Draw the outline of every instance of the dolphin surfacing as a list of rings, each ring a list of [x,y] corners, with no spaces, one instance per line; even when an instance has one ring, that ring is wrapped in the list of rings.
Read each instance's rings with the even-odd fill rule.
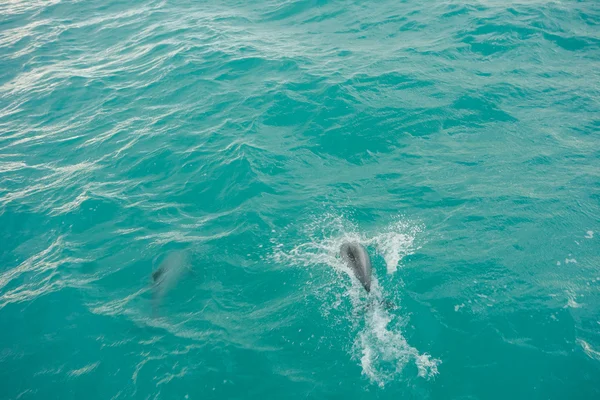
[[[353,272],[356,277],[361,283],[367,292],[370,292],[371,284],[371,270],[372,270],[370,258],[365,248],[359,242],[344,242],[340,249],[340,254],[342,259]]]

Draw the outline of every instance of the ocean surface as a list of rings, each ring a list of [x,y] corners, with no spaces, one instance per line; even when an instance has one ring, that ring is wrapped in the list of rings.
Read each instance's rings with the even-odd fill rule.
[[[0,399],[600,399],[600,5],[599,1],[483,0],[408,1],[283,0],[231,1],[139,0],[125,1],[7,0],[0,2]],[[368,249],[373,263],[373,289],[368,295],[338,257],[341,243],[356,239]]]

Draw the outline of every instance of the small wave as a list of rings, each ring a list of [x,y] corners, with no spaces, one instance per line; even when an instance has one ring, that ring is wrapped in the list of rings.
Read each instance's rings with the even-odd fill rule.
[[[100,363],[101,362],[97,362],[90,364],[78,369],[70,371],[68,376],[75,377],[76,377],[87,374],[91,372],[97,368]]]
[[[65,240],[64,236],[59,236],[44,249],[33,255],[15,267],[0,273],[0,310],[9,304],[27,302],[39,297],[71,286],[75,287],[87,284],[86,280],[68,276],[60,271],[69,265],[81,263],[88,261],[88,259],[66,256],[76,245]]]
[[[582,348],[588,357],[592,358],[592,359],[600,361],[600,351],[597,351],[592,348],[589,343],[588,343],[582,339],[577,339],[577,342]]]
[[[6,1],[0,4],[0,12],[5,15],[9,15],[22,14],[26,12],[36,11],[40,9],[47,8],[51,6],[59,4],[63,0],[43,0],[45,1],[37,0],[28,1],[14,0]]]
[[[562,308],[581,308],[582,304],[577,302],[576,299],[577,298],[576,294],[571,291],[567,291],[566,293],[568,298],[567,304]]]
[[[287,251],[283,244],[273,240],[274,246],[273,260],[280,264],[311,268],[329,266],[336,276],[327,285],[331,289],[335,286],[339,286],[340,277],[347,276],[344,295],[336,294],[331,298],[326,297],[336,290],[321,290],[319,295],[326,306],[321,310],[324,318],[333,318],[330,313],[331,308],[338,309],[342,304],[342,298],[349,298],[352,309],[346,316],[350,325],[357,333],[350,352],[351,357],[359,361],[363,373],[372,382],[382,387],[402,375],[405,367],[412,361],[417,368],[419,377],[429,378],[437,374],[440,360],[431,358],[429,354],[420,352],[409,344],[401,331],[408,318],[396,315],[386,308],[386,294],[384,289],[379,283],[375,266],[373,273],[371,292],[367,295],[358,281],[343,264],[338,255],[341,244],[349,240],[358,241],[366,246],[374,245],[385,260],[388,273],[395,272],[403,257],[412,252],[416,232],[421,231],[405,222],[394,222],[381,233],[370,237],[359,235],[357,227],[341,216],[329,214],[309,222],[304,228],[308,241],[297,245]]]

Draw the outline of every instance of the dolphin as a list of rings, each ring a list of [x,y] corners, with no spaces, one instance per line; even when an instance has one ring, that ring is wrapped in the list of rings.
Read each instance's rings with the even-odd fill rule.
[[[340,254],[342,259],[352,271],[354,275],[361,283],[367,292],[370,292],[371,284],[371,270],[372,270],[370,258],[365,248],[359,242],[344,242],[340,249]]]
[[[153,271],[151,275],[152,281],[152,291],[155,308],[163,297],[172,289],[176,286],[177,283],[185,272],[190,270],[189,256],[186,252],[180,251],[176,251],[166,255],[157,269]]]

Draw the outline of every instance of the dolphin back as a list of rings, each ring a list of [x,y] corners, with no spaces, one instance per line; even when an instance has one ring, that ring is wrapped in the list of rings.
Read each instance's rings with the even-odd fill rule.
[[[367,292],[370,292],[371,282],[371,270],[372,270],[370,258],[365,248],[359,242],[344,242],[340,249],[340,254],[342,259],[353,272],[356,277],[361,283]]]

